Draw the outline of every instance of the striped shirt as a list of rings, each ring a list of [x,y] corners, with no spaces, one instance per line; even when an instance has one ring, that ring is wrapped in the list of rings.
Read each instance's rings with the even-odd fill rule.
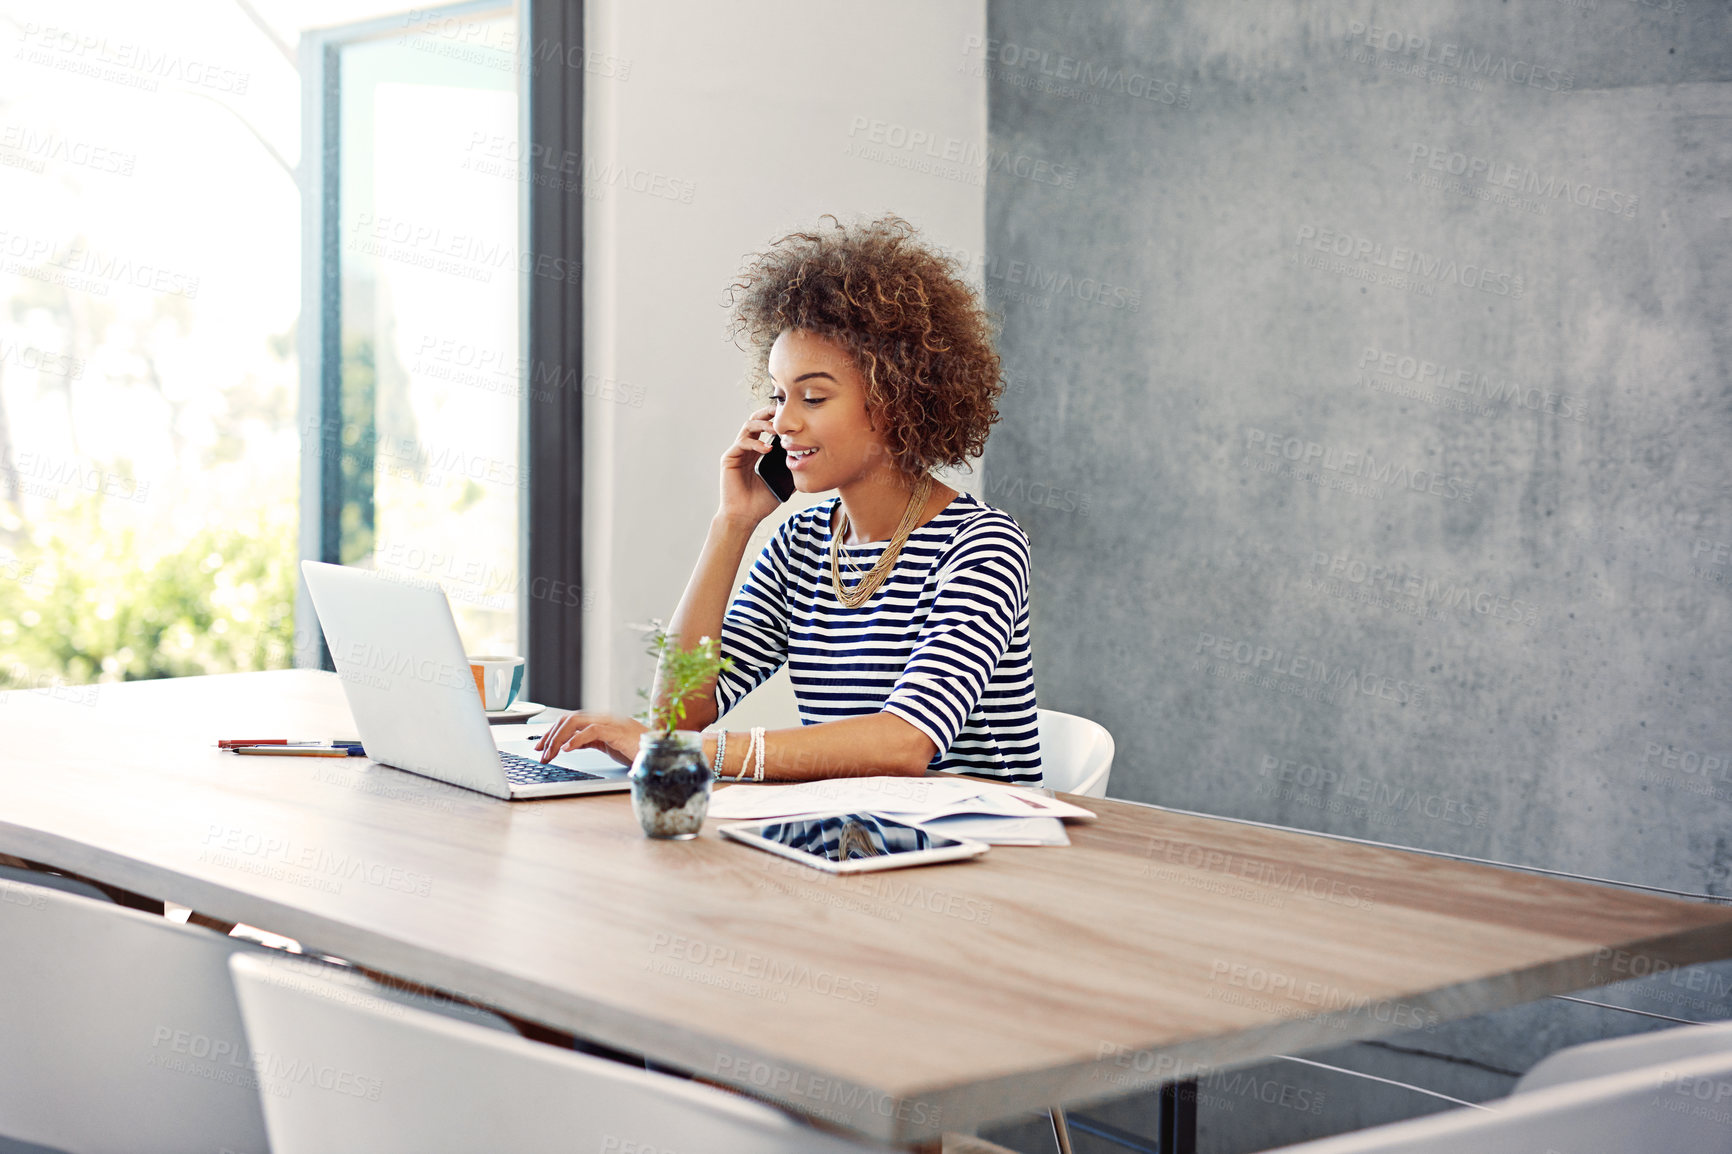
[[[836,499],[795,514],[782,523],[755,563],[723,620],[721,649],[734,663],[715,683],[718,712],[724,714],[786,661],[804,725],[887,712],[903,718],[932,740],[937,750],[929,769],[995,776],[1013,782],[1039,784],[1042,780],[1028,619],[1030,552],[1028,538],[1009,515],[961,493],[932,520],[913,530],[885,581],[866,603],[854,609],[841,604],[832,586],[829,557]],[[876,562],[887,542],[872,542],[841,548],[843,582],[851,587]]]

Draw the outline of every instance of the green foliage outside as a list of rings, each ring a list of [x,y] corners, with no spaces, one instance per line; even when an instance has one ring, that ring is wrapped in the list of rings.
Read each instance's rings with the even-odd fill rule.
[[[293,661],[293,610],[297,539],[293,508],[257,512],[248,523],[200,528],[180,550],[159,555],[131,529],[111,529],[102,524],[104,497],[84,494],[10,553],[0,548],[0,688],[40,685],[53,677],[74,684],[292,667]]]
[[[374,417],[377,401],[376,359],[373,341],[365,337],[353,337],[344,342],[340,404],[343,422],[337,436],[325,444],[322,451],[338,454],[340,466],[340,564],[359,565],[372,557],[375,545],[375,458],[377,439]]]

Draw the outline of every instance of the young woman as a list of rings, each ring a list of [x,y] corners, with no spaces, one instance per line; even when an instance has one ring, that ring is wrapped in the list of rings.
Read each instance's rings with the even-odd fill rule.
[[[686,647],[715,636],[734,664],[688,712],[687,728],[706,728],[786,661],[804,725],[768,732],[758,745],[746,731],[705,736],[705,754],[724,777],[761,764],[765,781],[952,770],[1038,785],[1041,775],[1028,626],[1029,543],[1012,517],[933,479],[930,469],[960,465],[980,451],[997,416],[1000,366],[981,305],[950,262],[920,243],[906,221],[891,216],[868,224],[791,234],[751,260],[734,289],[734,332],[748,341],[756,380],[771,402],[751,414],[722,458],[720,505],[669,630]],[[780,505],[753,469],[779,436],[798,491],[839,496],[788,517],[765,547],[730,606],[729,592],[753,530]],[[563,749],[598,747],[630,762],[645,728],[631,719],[580,712],[564,718],[540,742],[544,761]]]

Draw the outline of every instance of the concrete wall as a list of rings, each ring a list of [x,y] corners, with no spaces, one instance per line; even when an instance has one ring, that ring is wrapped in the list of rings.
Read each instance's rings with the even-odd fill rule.
[[[1111,792],[1122,797],[1681,889],[1725,894],[1732,871],[1732,323],[1732,8],[1696,0],[1355,3],[1107,0],[1085,6],[992,0],[988,41],[957,52],[987,82],[994,153],[1029,161],[995,167],[987,183],[987,289],[1005,318],[1006,418],[986,450],[986,498],[1017,515],[1035,543],[1034,638],[1040,704],[1097,717],[1119,741]],[[1655,1023],[1554,1001],[1383,1047],[1353,1047],[1329,1059],[1470,1098],[1489,1097],[1553,1047]],[[1210,1150],[1249,1149],[1428,1109],[1426,1098],[1288,1065],[1266,1075],[1325,1095],[1322,1111],[1271,1106],[1220,1087],[1202,1112]],[[1725,969],[1602,994],[1678,1018],[1728,1017]]]
[[[837,0],[774,0],[750,4],[590,2],[585,8],[591,46],[629,64],[623,79],[591,77],[586,90],[586,166],[662,177],[599,191],[586,207],[585,371],[598,384],[586,403],[584,524],[589,615],[583,666],[586,708],[633,711],[653,669],[629,623],[672,616],[716,505],[719,457],[753,406],[742,385],[744,356],[725,339],[725,292],[747,255],[791,230],[816,226],[820,215],[900,213],[936,244],[979,251],[984,241],[985,92],[981,81],[957,67],[957,45],[985,33],[985,0],[938,3],[910,0],[875,5],[871,14]],[[784,673],[730,713],[729,725],[798,724]]]

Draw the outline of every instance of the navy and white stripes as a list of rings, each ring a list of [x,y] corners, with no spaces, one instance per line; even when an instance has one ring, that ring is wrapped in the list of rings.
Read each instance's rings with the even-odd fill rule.
[[[938,748],[931,769],[997,776],[1011,782],[1040,783],[1041,769],[1028,623],[1029,539],[1009,515],[961,493],[931,521],[913,531],[885,582],[865,604],[851,610],[839,603],[831,584],[829,553],[836,499],[800,512],[785,520],[762,552],[725,616],[720,643],[735,666],[716,682],[717,707],[723,714],[786,661],[805,725],[888,711],[914,724]],[[841,548],[842,580],[851,585],[873,565],[887,543],[875,542]]]

